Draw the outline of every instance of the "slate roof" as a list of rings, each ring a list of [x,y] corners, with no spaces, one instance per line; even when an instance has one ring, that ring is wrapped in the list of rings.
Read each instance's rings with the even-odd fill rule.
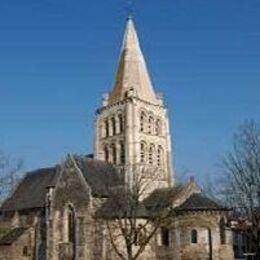
[[[167,188],[163,188],[154,190],[144,201],[145,206],[149,209],[154,209],[163,208],[167,207],[171,205],[174,199],[185,187],[184,185],[176,185],[178,186]]]
[[[26,209],[41,208],[45,206],[47,187],[54,186],[56,185],[58,177],[61,167],[56,165],[55,167],[45,168],[34,171],[26,174],[24,178],[20,183],[11,197],[4,202],[1,207],[1,211],[25,210]],[[123,183],[123,178],[120,178],[115,168],[110,164],[102,161],[91,159],[85,156],[74,156],[77,165],[80,169],[89,186],[91,187],[92,191],[92,195],[98,197],[107,197],[109,192],[110,187],[118,186]]]
[[[211,199],[208,198],[201,194],[192,194],[185,202],[176,208],[176,210],[182,211],[185,210],[229,210],[220,205],[216,202]]]
[[[58,172],[57,167],[47,168],[41,169],[28,173],[20,183],[11,197],[6,200],[1,207],[1,210],[6,211],[15,210],[19,210],[44,207],[45,203],[47,187],[55,185],[57,180]]]
[[[29,228],[18,227],[13,229],[10,232],[3,236],[0,240],[0,245],[11,245],[21,237],[28,229]]]
[[[155,217],[160,210],[168,207],[173,204],[174,200],[177,196],[186,186],[179,186],[170,188],[158,189],[151,193],[152,194],[142,202],[140,202],[137,208],[131,208],[132,210],[136,209],[135,217],[145,218],[148,217]],[[188,198],[179,206],[172,209],[171,214],[175,212],[176,213],[183,211],[198,210],[229,210],[211,199],[208,198],[201,194],[195,193]],[[126,203],[129,200],[122,199],[121,201],[120,197],[113,199],[108,199],[97,212],[98,217],[107,218],[126,217],[128,209]],[[133,214],[130,216],[134,216]]]
[[[112,196],[112,198],[108,199],[97,212],[97,217],[107,218],[111,218],[127,216],[129,211],[136,210],[135,215],[137,217],[143,218],[157,216],[155,215],[159,212],[157,211],[172,205],[174,198],[186,187],[182,185],[177,185],[179,186],[168,188],[163,188],[154,190],[149,196],[139,203],[137,207],[127,207],[126,202],[129,202],[129,198],[125,199],[123,198],[124,194],[124,191],[120,191],[120,196]],[[132,212],[130,216],[134,216]]]
[[[149,216],[151,216],[150,215],[145,206],[141,201],[137,206],[129,206],[127,205],[127,201],[123,199],[121,201],[119,198],[115,199],[111,198],[102,204],[102,206],[97,210],[96,215],[97,217],[102,218],[108,219],[119,218],[133,217],[136,218],[145,218]]]
[[[23,210],[37,208],[41,208],[45,206],[47,187],[55,186],[61,169],[60,165],[54,167],[41,169],[31,172],[26,175],[10,198],[9,198],[2,204],[1,211],[6,211]],[[124,183],[124,176],[119,174],[115,167],[113,165],[106,162],[89,158],[85,156],[73,156],[77,166],[82,173],[92,191],[92,195],[96,197],[109,197],[112,191],[120,191],[120,196],[123,196],[124,192],[120,189]],[[157,210],[165,208],[171,205],[178,196],[187,187],[184,185],[179,185],[174,187],[158,189],[152,192],[138,207],[138,216],[143,217],[155,214]],[[200,194],[193,194],[174,210],[176,211],[193,210],[210,210],[225,209],[214,201]],[[124,205],[118,205],[118,202],[112,199],[108,199],[103,208],[98,214],[106,215],[111,218],[115,214],[125,214],[129,209]],[[122,199],[123,202],[127,201]]]
[[[87,182],[90,186],[92,190],[92,195],[96,197],[108,197],[110,188],[123,185],[124,179],[122,175],[119,175],[115,167],[111,164],[104,161],[92,159],[84,156],[74,156],[75,161],[83,174]]]
[[[120,101],[124,100],[126,91],[129,91],[129,85],[134,90],[138,98],[147,101],[151,102],[154,104],[160,104],[158,99],[155,94],[151,80],[146,64],[140,45],[138,37],[133,20],[130,17],[127,22],[124,38],[123,44],[119,60],[119,65],[117,70],[115,82],[112,90],[109,96],[108,103],[110,106]],[[131,75],[131,77],[128,76]]]

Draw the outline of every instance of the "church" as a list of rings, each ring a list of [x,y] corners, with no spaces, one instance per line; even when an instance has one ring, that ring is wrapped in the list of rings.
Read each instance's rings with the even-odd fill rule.
[[[62,161],[51,167],[37,170],[27,173],[15,190],[3,203],[0,210],[0,260],[135,260],[229,260],[233,260],[232,236],[227,219],[229,210],[204,195],[202,190],[192,177],[187,184],[177,184],[175,179],[169,118],[162,96],[155,92],[142,51],[133,19],[128,17],[114,85],[109,93],[103,96],[102,105],[97,109],[94,151],[92,156],[70,154]],[[136,195],[137,190],[142,192],[137,196],[131,196],[131,203],[128,203],[127,190]],[[111,232],[111,226],[115,227]]]

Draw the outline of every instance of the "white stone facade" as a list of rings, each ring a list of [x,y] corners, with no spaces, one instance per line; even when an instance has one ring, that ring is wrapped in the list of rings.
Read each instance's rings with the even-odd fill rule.
[[[108,161],[119,166],[124,167],[126,175],[126,181],[131,181],[131,173],[137,165],[146,169],[151,169],[156,175],[156,180],[154,188],[170,186],[174,184],[174,175],[172,167],[172,160],[171,139],[168,114],[161,97],[154,92],[144,58],[140,48],[138,39],[133,22],[130,18],[127,24],[125,36],[121,53],[119,66],[116,77],[116,81],[112,92],[105,96],[102,107],[98,110],[96,126],[96,131],[95,158]]]

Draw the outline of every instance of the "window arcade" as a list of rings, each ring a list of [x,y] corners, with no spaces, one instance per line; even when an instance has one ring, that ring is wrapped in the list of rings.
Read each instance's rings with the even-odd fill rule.
[[[154,153],[155,147],[153,144],[151,144],[149,150],[149,164],[152,165],[153,165],[154,161],[153,162],[154,157]]]
[[[119,114],[118,118],[119,122],[119,133],[122,133],[124,130],[124,123],[122,114]]]
[[[107,146],[105,146],[104,149],[104,160],[108,162],[109,160],[109,150]]]
[[[142,111],[140,117],[140,130],[141,132],[145,132],[145,125],[146,119],[146,115],[144,111]]]
[[[157,165],[158,167],[162,167],[163,165],[163,149],[160,145],[157,150]]]
[[[148,122],[148,134],[153,134],[154,122],[154,118],[151,116],[150,115]]]
[[[121,164],[124,164],[125,162],[125,146],[123,141],[121,142],[120,143],[120,160]]]
[[[111,146],[112,156],[112,163],[116,164],[117,162],[117,153],[116,144],[113,143]]]
[[[112,134],[113,136],[116,135],[116,121],[114,117],[111,118],[112,130]]]
[[[159,119],[157,119],[155,125],[155,133],[158,137],[159,136],[162,134],[162,129],[161,120]]]
[[[106,119],[104,124],[105,126],[105,137],[108,137],[109,135],[109,123],[108,119]]]
[[[146,144],[143,142],[141,143],[140,152],[141,150],[140,155],[140,159],[141,163],[145,163],[146,159],[145,156],[146,158],[145,153],[146,155]]]

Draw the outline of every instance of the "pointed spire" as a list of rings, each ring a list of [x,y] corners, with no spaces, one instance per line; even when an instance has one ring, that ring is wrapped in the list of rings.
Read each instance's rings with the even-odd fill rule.
[[[130,91],[133,95],[143,100],[156,104],[158,104],[158,100],[154,91],[143,55],[140,46],[138,38],[133,20],[131,16],[128,16],[127,23],[125,33],[118,66],[116,77],[113,89],[109,96],[108,104],[113,104],[124,99]]]

